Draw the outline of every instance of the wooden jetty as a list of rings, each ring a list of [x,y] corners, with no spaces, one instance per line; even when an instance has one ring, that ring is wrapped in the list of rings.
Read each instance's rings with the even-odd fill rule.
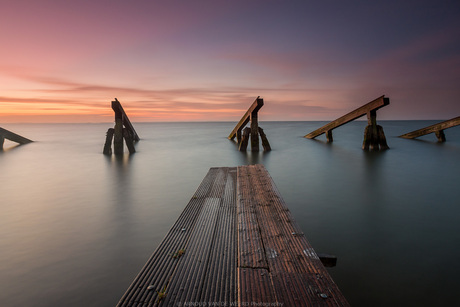
[[[105,145],[104,146],[103,153],[106,155],[112,155],[112,150],[111,146],[113,138],[114,152],[115,155],[123,155],[123,139],[124,139],[130,154],[135,152],[134,142],[140,141],[140,139],[119,101],[118,101],[116,97],[111,106],[115,114],[115,128],[109,128],[107,132]]]
[[[261,165],[211,168],[199,187],[182,213],[140,272],[119,302],[117,306],[335,306],[349,306],[343,295],[328,273],[318,256],[297,225],[266,169]]]
[[[239,151],[246,151],[248,143],[250,136],[251,142],[251,151],[255,152],[259,152],[259,134],[261,138],[264,151],[270,151],[271,149],[269,142],[262,128],[258,124],[258,112],[260,108],[264,105],[263,99],[258,96],[229,135],[227,139],[233,140],[236,136],[238,145]],[[251,122],[250,127],[245,127],[249,122]]]
[[[377,125],[376,117],[377,115],[376,111],[381,108],[389,104],[389,98],[385,98],[384,95],[335,120],[312,132],[306,135],[305,138],[313,139],[322,134],[326,134],[327,142],[333,142],[332,130],[350,122],[367,114],[368,122],[368,126],[365,128],[363,145],[363,149],[367,150],[371,149],[372,150],[387,149],[389,148],[387,144],[383,129],[380,125]]]
[[[444,135],[444,130],[455,126],[460,125],[460,116],[455,118],[442,122],[417,130],[402,135],[399,137],[404,138],[411,139],[419,137],[428,134],[433,133],[437,136],[438,142],[445,142],[446,140],[445,133]]]
[[[25,144],[33,142],[32,140],[28,139],[10,131],[0,127],[0,150],[3,150],[4,140],[7,139],[11,141],[15,142],[22,145],[23,144]]]

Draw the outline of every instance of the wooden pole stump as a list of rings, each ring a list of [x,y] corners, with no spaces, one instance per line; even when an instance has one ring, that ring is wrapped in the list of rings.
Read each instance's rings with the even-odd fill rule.
[[[260,127],[258,127],[260,138],[261,136],[262,144],[265,152],[266,151],[271,151],[271,147],[267,138],[262,128]]]
[[[0,134],[0,150],[3,150],[4,142],[5,139],[3,135]]]
[[[239,151],[246,151],[247,149],[249,139],[251,132],[251,128],[246,127],[243,132],[243,135],[241,141],[239,145]]]
[[[259,136],[258,121],[258,117],[257,112],[252,112],[250,117],[251,127],[251,151],[254,152],[258,152],[259,150]]]
[[[386,139],[383,130],[382,126],[377,125],[376,116],[376,110],[371,110],[367,113],[368,121],[368,125],[365,129],[364,135],[363,148],[365,150],[373,150],[377,151],[389,148],[386,142]]]
[[[325,132],[327,141],[329,143],[333,142],[332,130],[328,130]]]
[[[121,118],[117,118],[115,119],[114,136],[114,141],[113,139],[114,147],[114,154],[117,155],[123,155],[123,129],[122,120]]]
[[[435,134],[438,140],[438,142],[446,142],[446,138],[444,132],[444,130],[438,130],[440,131],[436,131]]]
[[[127,129],[123,128],[123,136],[125,140],[125,142],[130,154],[135,153],[136,151],[134,145],[134,140],[132,135]]]
[[[110,155],[112,154],[112,150],[111,146],[113,138],[114,132],[114,128],[109,128],[106,135],[106,141],[104,146],[103,153],[105,155]]]

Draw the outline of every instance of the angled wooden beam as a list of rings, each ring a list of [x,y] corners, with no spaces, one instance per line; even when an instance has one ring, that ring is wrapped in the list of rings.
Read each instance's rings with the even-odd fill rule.
[[[7,139],[14,142],[21,144],[25,144],[33,142],[32,140],[28,139],[10,131],[2,128],[0,126],[0,141],[1,139],[0,149],[3,148],[3,143],[4,139]]]
[[[423,128],[404,134],[398,137],[404,138],[411,139],[419,137],[427,134],[434,133],[435,133],[437,137],[439,142],[444,142],[445,140],[444,130],[455,126],[460,125],[460,116],[449,120],[442,122]]]
[[[369,117],[372,111],[375,111],[389,104],[389,98],[385,98],[383,94],[382,96],[374,100],[339,118],[310,133],[303,137],[312,139],[324,133],[328,132],[328,137],[332,138],[331,131],[347,123],[365,115]]]
[[[140,139],[130,121],[119,101],[115,97],[115,101],[112,101],[112,109],[114,110],[115,114],[115,120],[120,119],[121,119],[123,126],[130,132],[133,137],[134,142],[135,141],[139,141]]]
[[[249,108],[235,127],[232,131],[228,137],[228,139],[233,140],[237,135],[237,133],[241,133],[241,131],[251,119],[251,114],[256,113],[257,113],[259,109],[263,106],[263,99],[258,96],[251,106]]]

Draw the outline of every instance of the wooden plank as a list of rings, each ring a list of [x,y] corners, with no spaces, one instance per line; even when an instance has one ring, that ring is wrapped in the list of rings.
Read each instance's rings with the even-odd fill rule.
[[[130,121],[119,101],[118,101],[116,97],[115,99],[112,103],[112,108],[115,113],[115,119],[119,118],[120,119],[122,120],[122,124],[123,124],[125,128],[129,130],[133,137],[134,141],[139,141],[140,139],[138,135]]]
[[[322,134],[332,130],[341,126],[347,123],[365,115],[371,112],[379,109],[389,104],[389,98],[385,98],[384,95],[362,106],[335,120],[312,132],[304,136],[306,138],[314,138]]]
[[[225,302],[229,305],[236,300],[236,241],[235,230],[236,206],[235,202],[236,168],[211,168],[205,178],[174,226],[154,253],[146,265],[120,301],[118,306],[175,306],[179,303],[205,301],[218,301]],[[174,253],[182,249],[186,252],[178,258],[173,258]],[[159,292],[164,292],[165,296],[159,300]]]
[[[192,198],[168,233],[152,255],[118,303],[118,306],[141,306],[144,304],[154,304],[159,302],[158,294],[169,281],[175,269],[182,257],[176,258],[171,257],[178,251],[185,248],[189,240],[198,217],[202,210],[206,198],[211,190],[218,172],[217,168],[211,168],[205,177]]]
[[[33,142],[32,140],[28,139],[10,131],[0,127],[0,135],[4,138],[17,143],[21,144],[25,144]]]
[[[246,112],[232,131],[228,137],[228,139],[232,140],[237,136],[237,132],[244,128],[249,121],[250,117],[253,112],[258,112],[258,111],[263,105],[263,99],[258,96]]]
[[[198,189],[176,222],[120,301],[118,306],[181,306],[194,304],[198,306],[289,306],[349,306],[332,280],[313,249],[308,243],[290,214],[266,169],[261,165],[226,168],[211,168]],[[172,257],[180,249],[184,250],[180,257]]]
[[[308,306],[312,305],[329,306],[348,306],[348,303],[322,264],[319,258],[295,222],[276,188],[273,181],[264,167],[260,165],[245,167],[250,170],[242,177],[238,176],[238,186],[243,180],[247,181],[253,195],[254,205],[270,275],[277,301],[275,302],[286,306]],[[240,283],[257,282],[254,280],[240,280]],[[246,285],[240,284],[240,288],[245,289]],[[238,172],[243,171],[239,166]],[[267,297],[266,301],[272,299]],[[241,204],[238,200],[237,205]]]
[[[460,125],[460,116],[452,119],[435,124],[427,127],[423,128],[404,134],[398,137],[404,138],[411,139],[419,137],[427,134],[440,132],[446,129],[456,126]],[[440,137],[437,137],[442,139],[442,135],[440,133]]]

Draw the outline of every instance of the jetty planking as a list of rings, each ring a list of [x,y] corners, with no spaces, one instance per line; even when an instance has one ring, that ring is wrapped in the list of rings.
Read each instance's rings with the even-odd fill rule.
[[[365,130],[364,134],[363,149],[368,150],[369,148],[374,150],[385,149],[389,148],[387,144],[383,129],[381,126],[377,125],[376,118],[377,114],[376,111],[385,106],[389,105],[389,98],[386,98],[382,95],[376,99],[352,111],[341,117],[306,135],[305,138],[313,139],[322,134],[326,134],[327,142],[333,142],[332,130],[337,128],[363,116],[367,114],[368,121],[368,125]]]
[[[460,116],[449,120],[445,121],[423,128],[404,134],[399,137],[404,138],[411,139],[415,138],[428,134],[433,133],[437,136],[438,142],[445,142],[446,140],[444,132],[444,130],[452,127],[460,125]]]
[[[4,140],[7,139],[11,141],[15,142],[21,145],[33,142],[33,141],[17,134],[5,129],[0,127],[0,150],[3,150]]]
[[[184,306],[192,304],[200,304],[208,306],[249,306],[256,304],[271,304],[271,306],[306,306],[310,305],[327,306],[348,306],[347,301],[329,275],[318,256],[306,239],[292,217],[269,174],[261,164],[251,166],[211,168],[180,216],[135,279],[119,302],[117,306]]]

